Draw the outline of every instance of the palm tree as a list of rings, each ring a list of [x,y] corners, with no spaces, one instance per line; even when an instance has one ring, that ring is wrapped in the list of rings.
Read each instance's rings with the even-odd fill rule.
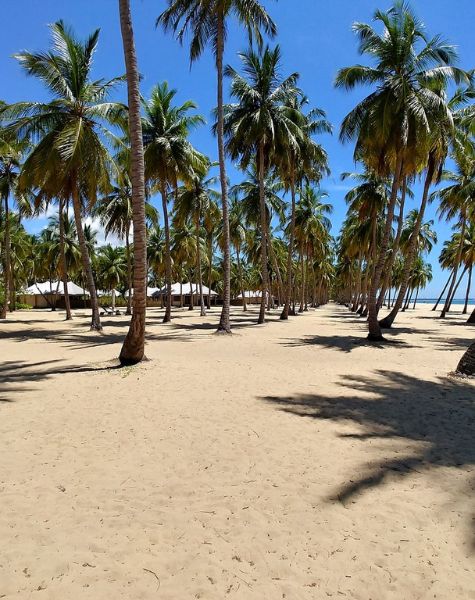
[[[93,216],[98,217],[101,224],[104,229],[106,240],[111,233],[116,235],[125,242],[127,265],[127,290],[133,289],[132,278],[132,257],[130,243],[130,232],[133,216],[132,193],[132,188],[128,173],[125,171],[118,175],[109,193],[99,198],[92,211]],[[145,217],[147,225],[153,225],[157,223],[158,217],[156,209],[150,203],[149,199],[145,197]],[[127,302],[126,315],[132,315],[132,294],[128,293]]]
[[[145,152],[145,176],[153,191],[157,189],[161,193],[163,211],[166,251],[166,284],[168,289],[166,309],[163,322],[169,322],[171,318],[171,292],[172,278],[170,250],[171,246],[168,207],[168,199],[171,191],[175,193],[179,180],[189,183],[193,180],[196,171],[201,170],[206,162],[205,157],[194,149],[188,139],[189,132],[195,127],[205,122],[201,115],[188,115],[189,111],[198,108],[194,102],[188,101],[180,106],[174,106],[173,101],[177,92],[169,88],[166,82],[153,88],[150,100],[144,103],[145,115],[143,122],[143,136]]]
[[[475,375],[475,342],[473,342],[466,351],[459,362],[456,371],[457,373],[468,376],[471,376]]]
[[[321,259],[325,258],[326,252],[326,247],[331,227],[331,223],[328,216],[332,211],[332,206],[322,201],[329,195],[324,192],[316,190],[307,185],[302,192],[299,203],[296,208],[295,223],[295,236],[300,255],[301,275],[301,295],[299,312],[303,312],[306,304],[306,291],[307,279],[306,264],[308,268],[310,256],[318,255]],[[304,262],[307,257],[307,263]]]
[[[103,142],[107,133],[106,125],[121,123],[124,112],[123,105],[104,101],[119,79],[107,81],[90,79],[93,56],[98,44],[99,30],[94,31],[84,42],[79,41],[61,20],[51,26],[53,38],[52,49],[46,53],[35,53],[23,52],[15,56],[28,75],[36,77],[43,83],[53,99],[46,103],[23,102],[11,105],[4,110],[4,117],[10,120],[9,130],[15,133],[22,140],[30,140],[37,143],[23,165],[21,177],[22,189],[36,188],[47,198],[71,198],[81,248],[83,268],[91,297],[92,314],[91,329],[100,330],[101,326],[92,268],[85,241],[81,222],[85,198],[93,206],[98,189],[107,189],[112,166],[109,155]]]
[[[294,250],[296,198],[296,188],[302,188],[303,181],[318,183],[324,174],[329,174],[328,162],[326,153],[321,146],[311,139],[311,135],[322,132],[331,133],[332,129],[323,110],[314,108],[305,115],[304,108],[308,103],[306,96],[289,98],[287,103],[288,115],[301,130],[298,146],[289,146],[285,152],[280,152],[277,158],[279,174],[287,190],[291,195],[291,207],[289,241],[286,270],[287,270],[287,282],[284,306],[280,316],[280,320],[287,320],[289,315],[292,285],[292,258]]]
[[[115,291],[125,279],[127,270],[126,259],[123,248],[119,247],[113,247],[109,244],[100,248],[98,252],[97,261],[98,279],[101,283],[104,289],[111,292],[111,303],[112,313],[115,314]]]
[[[359,40],[359,52],[370,56],[376,62],[374,67],[358,65],[341,69],[336,77],[336,86],[351,89],[361,84],[377,87],[344,118],[340,135],[342,141],[356,139],[355,157],[363,160],[367,166],[383,177],[392,176],[392,182],[383,235],[379,249],[379,255],[373,272],[368,300],[369,340],[383,340],[378,319],[377,295],[389,245],[398,192],[404,180],[420,169],[421,162],[425,164],[430,148],[431,129],[444,111],[450,121],[450,110],[437,90],[449,79],[466,80],[466,75],[452,66],[456,58],[455,50],[437,37],[428,40],[422,25],[404,2],[398,1],[386,13],[377,9],[373,19],[383,25],[383,33],[379,34],[371,25],[355,22],[353,29]]]
[[[219,200],[219,195],[211,186],[217,182],[217,177],[209,177],[209,170],[212,164],[208,164],[204,171],[195,173],[189,185],[180,187],[177,191],[174,206],[174,218],[176,227],[180,227],[190,219],[194,224],[196,243],[196,265],[200,294],[200,306],[201,316],[205,316],[206,312],[203,293],[201,248],[202,244],[201,237],[201,231],[204,219],[206,214],[210,208],[212,200]]]
[[[0,313],[0,319],[5,319],[7,314],[7,309],[10,298],[10,283],[12,279],[11,258],[10,221],[10,207],[9,202],[12,196],[19,199],[18,182],[21,157],[25,144],[13,141],[6,142],[2,135],[0,142],[0,212],[3,212],[2,220],[4,224],[3,230],[3,250],[2,254],[3,264],[4,288],[4,301]],[[10,310],[14,310],[15,301],[10,303]]]
[[[266,174],[279,162],[274,156],[290,147],[298,147],[299,140],[302,136],[302,131],[289,116],[286,104],[300,92],[295,86],[298,76],[295,72],[286,78],[281,78],[279,74],[281,59],[280,47],[276,46],[272,51],[268,46],[260,54],[252,50],[239,55],[243,64],[243,77],[231,67],[226,67],[226,75],[232,78],[231,93],[239,102],[224,106],[224,131],[226,139],[226,150],[233,160],[239,159],[241,168],[245,169],[255,161],[258,168],[260,221],[262,240],[261,249],[262,297],[258,323],[264,323],[266,295],[268,288],[267,257],[268,247],[268,225],[265,200],[266,196],[265,184]]]
[[[134,284],[133,313],[129,329],[121,350],[119,358],[122,365],[129,365],[139,363],[144,358],[146,304],[147,268],[146,226],[145,219],[145,183],[143,138],[140,108],[141,102],[139,87],[139,74],[134,39],[129,0],[119,0],[120,23],[127,77],[129,130],[131,167],[130,176],[132,188],[132,203],[134,238]]]
[[[161,24],[167,30],[172,29],[181,43],[187,33],[191,32],[192,38],[190,46],[190,61],[193,62],[199,58],[207,45],[211,45],[214,51],[217,75],[217,132],[223,220],[223,275],[224,279],[223,294],[223,305],[218,332],[231,333],[230,318],[230,238],[224,139],[223,67],[226,32],[229,20],[232,16],[247,30],[250,40],[257,39],[259,46],[262,42],[261,30],[272,37],[276,32],[276,26],[258,0],[168,0],[168,8],[157,18],[157,25]]]
[[[443,174],[443,179],[453,183],[433,194],[440,200],[439,215],[449,221],[456,218],[460,232],[459,243],[453,271],[446,300],[440,317],[444,318],[449,308],[456,283],[458,270],[462,262],[466,228],[474,214],[475,190],[475,153],[472,146],[466,146],[464,149],[454,153],[457,170],[453,172],[447,171]]]

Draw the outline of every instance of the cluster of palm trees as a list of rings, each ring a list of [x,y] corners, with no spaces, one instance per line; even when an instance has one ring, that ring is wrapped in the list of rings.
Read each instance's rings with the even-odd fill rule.
[[[391,327],[399,311],[408,306],[411,294],[430,279],[431,273],[423,258],[435,240],[430,223],[423,222],[427,203],[437,197],[440,201],[440,214],[456,220],[459,237],[451,264],[452,272],[442,318],[446,314],[455,290],[458,269],[464,260],[463,249],[467,230],[474,217],[474,145],[473,74],[456,67],[457,51],[438,36],[429,39],[424,27],[405,2],[397,2],[387,11],[375,11],[374,20],[382,29],[363,23],[355,23],[353,29],[358,39],[360,54],[371,59],[372,65],[358,65],[341,69],[336,78],[336,86],[350,91],[360,85],[369,86],[370,92],[343,120],[340,135],[342,142],[355,140],[354,159],[362,166],[361,173],[343,175],[355,179],[358,185],[347,194],[348,214],[338,241],[336,294],[354,310],[368,317],[369,340],[383,340],[382,329]],[[423,190],[418,209],[406,214],[407,199],[412,197],[411,185],[417,177],[423,178]],[[379,312],[393,287],[397,292],[389,314],[380,320]],[[443,171],[444,163],[449,156],[458,166],[457,174]],[[454,181],[452,185],[431,193],[431,188],[443,179]],[[449,93],[454,85],[459,86],[453,95]]]
[[[382,340],[382,329],[392,325],[399,311],[406,309],[432,276],[425,258],[435,240],[432,223],[423,221],[428,201],[440,201],[440,216],[455,220],[457,230],[443,252],[442,264],[451,270],[442,317],[449,308],[462,272],[472,273],[473,254],[468,239],[473,232],[474,119],[472,74],[457,67],[455,50],[438,36],[431,39],[406,3],[398,1],[387,12],[375,11],[374,21],[382,27],[354,23],[360,53],[373,63],[344,68],[337,74],[336,87],[348,90],[364,84],[372,90],[342,121],[340,140],[355,141],[354,158],[362,170],[342,175],[356,184],[347,195],[348,214],[336,244],[330,234],[330,206],[318,184],[329,171],[326,154],[314,135],[332,130],[322,110],[310,108],[296,72],[282,76],[281,49],[264,44],[263,35],[273,38],[276,26],[258,0],[171,0],[155,23],[182,42],[189,40],[191,62],[197,61],[208,45],[214,51],[217,80],[217,106],[214,113],[218,160],[216,164],[192,145],[188,134],[205,122],[192,101],[176,105],[176,92],[163,82],[155,86],[147,100],[141,96],[129,0],[118,0],[126,75],[109,80],[92,78],[91,69],[99,31],[80,42],[61,20],[51,27],[53,40],[48,52],[20,53],[15,57],[27,75],[40,79],[50,96],[49,101],[0,104],[0,192],[2,197],[3,315],[13,305],[19,280],[54,274],[64,282],[75,273],[90,291],[93,329],[102,329],[95,285],[135,290],[126,311],[133,315],[120,357],[122,364],[138,363],[144,356],[146,286],[151,279],[167,286],[164,322],[171,320],[171,281],[198,281],[201,315],[205,315],[204,282],[218,289],[224,301],[217,332],[230,333],[230,297],[251,288],[261,290],[259,324],[276,301],[282,306],[281,319],[327,301],[331,294],[368,319],[370,340]],[[57,203],[57,217],[41,235],[55,240],[48,270],[18,272],[14,238],[22,230],[21,218],[42,212]],[[124,248],[105,247],[94,261],[83,220],[87,214],[99,219],[107,234],[113,233],[123,240]],[[239,54],[240,68],[224,65],[226,32],[232,20],[249,33],[250,49]],[[406,210],[415,178],[423,177],[424,187],[418,210]],[[225,169],[229,158],[246,174],[244,182],[230,186]],[[127,81],[128,105],[109,100],[112,89]],[[448,156],[456,162],[456,174],[442,170]],[[161,200],[160,218],[150,202],[156,194]],[[224,80],[230,80],[230,104],[224,101]],[[432,193],[432,187],[444,178],[451,184]],[[392,310],[383,320],[378,317],[384,303]],[[13,215],[8,201],[14,197],[17,210]],[[30,247],[46,242],[29,238]],[[67,318],[71,314],[66,293]]]

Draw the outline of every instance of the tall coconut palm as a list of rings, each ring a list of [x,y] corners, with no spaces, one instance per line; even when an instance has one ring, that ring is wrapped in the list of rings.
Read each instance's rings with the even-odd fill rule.
[[[456,219],[460,232],[459,244],[446,301],[439,317],[444,318],[448,310],[456,283],[458,270],[462,262],[465,233],[468,224],[475,212],[475,153],[472,146],[467,146],[454,154],[457,170],[453,172],[448,171],[443,174],[443,179],[452,183],[434,194],[440,201],[439,214],[449,220]]]
[[[233,160],[239,159],[241,168],[245,169],[255,161],[258,171],[260,219],[261,234],[263,241],[261,245],[262,297],[258,323],[265,323],[265,313],[266,293],[268,285],[267,266],[268,238],[268,227],[265,197],[265,178],[270,169],[277,165],[276,153],[290,147],[297,147],[303,132],[289,116],[287,108],[288,102],[300,93],[296,86],[298,74],[294,73],[285,78],[280,77],[281,53],[278,45],[273,50],[268,47],[257,53],[253,49],[239,55],[243,66],[243,76],[230,66],[226,67],[226,75],[232,78],[231,94],[238,102],[224,107],[224,131],[226,139],[226,150]]]
[[[2,214],[3,229],[2,254],[4,286],[4,301],[0,313],[0,319],[5,319],[7,314],[7,309],[10,298],[10,283],[12,278],[11,261],[10,218],[10,201],[14,198],[19,198],[20,194],[18,190],[18,182],[22,153],[24,149],[25,145],[13,140],[7,142],[3,137],[0,141],[0,211]],[[10,310],[14,310],[14,303],[10,302]]]
[[[272,37],[276,32],[276,27],[264,8],[258,0],[168,0],[168,8],[157,18],[157,24],[161,24],[166,30],[171,30],[176,34],[179,41],[183,42],[186,34],[191,33],[190,54],[190,61],[194,62],[200,57],[207,45],[213,47],[217,74],[217,134],[220,171],[222,212],[223,216],[223,277],[224,281],[223,292],[223,305],[218,332],[231,333],[230,316],[230,239],[226,168],[225,164],[223,95],[224,55],[226,36],[229,21],[233,18],[247,30],[250,40],[255,39],[261,45],[261,30]]]
[[[191,130],[204,122],[202,115],[189,115],[189,111],[197,108],[194,102],[188,101],[180,106],[175,106],[173,102],[177,92],[165,82],[154,87],[151,94],[150,100],[144,103],[145,115],[143,121],[143,137],[145,152],[145,177],[151,187],[152,191],[157,190],[161,194],[163,211],[166,251],[166,284],[168,288],[166,309],[163,321],[168,323],[171,319],[171,287],[172,283],[171,258],[171,245],[168,206],[168,200],[171,193],[175,193],[179,181],[192,182],[196,172],[203,168],[206,163],[205,157],[193,148],[188,139]]]
[[[126,277],[127,266],[123,248],[119,247],[114,247],[109,244],[100,248],[98,252],[97,261],[98,280],[100,281],[100,285],[106,290],[111,292],[111,303],[112,313],[115,314],[116,287],[119,287]]]
[[[296,188],[302,188],[303,178],[309,183],[318,183],[324,174],[329,174],[327,155],[322,146],[314,141],[311,136],[323,132],[331,133],[332,129],[323,110],[314,108],[305,114],[304,109],[308,103],[307,97],[303,95],[289,98],[287,103],[288,115],[301,130],[297,146],[291,145],[277,154],[277,165],[278,171],[287,191],[290,191],[291,199],[290,225],[286,271],[287,269],[287,281],[284,306],[280,316],[280,320],[287,320],[289,315],[292,285],[292,260],[294,249],[295,228]]]
[[[81,249],[83,268],[91,298],[92,314],[91,329],[100,330],[101,326],[97,299],[90,258],[88,254],[81,221],[86,198],[89,205],[93,206],[98,190],[108,188],[111,160],[104,143],[108,125],[121,122],[124,112],[124,106],[106,101],[107,94],[118,83],[118,78],[108,81],[91,79],[93,56],[98,44],[99,30],[94,31],[84,42],[79,41],[61,20],[51,26],[52,36],[52,48],[47,52],[32,53],[26,52],[15,55],[27,75],[39,78],[53,99],[45,103],[23,102],[10,105],[3,114],[10,122],[9,128],[22,140],[30,140],[36,144],[23,165],[21,179],[22,187],[39,189],[48,198],[59,197],[71,199]]]
[[[119,174],[109,193],[99,198],[92,211],[93,216],[98,217],[101,224],[104,229],[106,240],[110,234],[114,234],[125,242],[127,266],[127,287],[130,291],[133,287],[132,278],[132,257],[130,239],[130,231],[133,217],[132,190],[130,179],[127,173],[125,172]],[[158,220],[157,211],[146,196],[145,201],[145,217],[147,225],[155,225]],[[126,315],[132,315],[132,294],[128,293],[127,302]]]
[[[201,251],[202,245],[201,232],[205,216],[211,205],[212,200],[217,201],[220,196],[212,187],[217,181],[217,177],[209,177],[209,169],[211,165],[207,164],[205,169],[201,172],[196,172],[188,186],[183,186],[177,190],[174,206],[174,216],[175,226],[179,228],[190,218],[194,225],[196,242],[196,267],[198,279],[200,298],[200,312],[201,316],[206,316],[206,311],[203,293],[202,262]]]
[[[133,313],[129,329],[121,350],[119,358],[122,365],[129,365],[139,363],[144,358],[147,279],[147,260],[145,206],[145,184],[143,139],[141,117],[141,102],[139,86],[139,73],[135,48],[132,20],[129,0],[119,0],[119,10],[122,40],[126,69],[128,97],[128,130],[130,141],[130,155],[131,163],[130,176],[132,188],[132,203],[134,238],[134,284]]]
[[[343,141],[356,139],[355,156],[361,159],[380,176],[392,176],[391,192],[387,208],[385,225],[377,262],[373,273],[368,300],[369,340],[383,340],[378,319],[377,295],[388,249],[398,193],[406,177],[419,170],[421,162],[425,162],[429,150],[431,127],[434,121],[434,116],[449,111],[437,90],[449,79],[459,81],[466,80],[466,74],[452,66],[456,58],[455,49],[442,41],[440,37],[428,39],[422,24],[415,16],[405,2],[398,1],[386,12],[376,10],[374,20],[382,25],[384,32],[378,33],[370,24],[354,23],[353,29],[359,40],[359,53],[371,57],[375,63],[372,67],[357,65],[340,70],[336,79],[336,86],[351,90],[360,84],[375,87],[345,118],[342,124],[340,137]]]

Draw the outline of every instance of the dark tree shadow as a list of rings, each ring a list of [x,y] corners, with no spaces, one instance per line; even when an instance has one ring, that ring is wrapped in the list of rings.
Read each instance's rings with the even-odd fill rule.
[[[425,381],[412,376],[390,371],[378,370],[378,380],[368,380],[362,376],[347,376],[340,386],[346,391],[341,396],[331,397],[309,394],[302,394],[289,397],[269,396],[262,398],[267,402],[279,406],[282,411],[305,418],[328,419],[338,422],[352,422],[358,425],[360,431],[342,436],[369,442],[377,438],[400,439],[421,443],[419,449],[411,443],[411,450],[390,459],[365,467],[366,474],[356,480],[352,472],[352,480],[344,482],[327,500],[344,502],[385,483],[388,476],[404,476],[411,473],[439,467],[447,467],[471,471],[475,462],[475,386],[473,381],[448,378],[442,378],[438,381]]]
[[[284,339],[282,344],[288,347],[294,347],[311,345],[312,346],[319,346],[328,349],[336,349],[346,353],[350,353],[357,348],[362,347],[370,347],[382,350],[392,348],[396,346],[401,346],[405,348],[416,348],[417,346],[401,340],[396,340],[389,336],[382,342],[374,342],[367,340],[364,336],[359,337],[352,335],[345,334],[340,336],[336,335],[324,336],[319,335],[315,336],[306,336],[302,338]]]
[[[35,390],[31,383],[45,381],[53,376],[62,374],[105,371],[119,369],[121,366],[118,361],[111,361],[105,364],[97,365],[71,366],[61,367],[62,359],[51,360],[38,362],[18,361],[6,361],[0,365],[0,403],[9,403],[14,402],[13,395]]]

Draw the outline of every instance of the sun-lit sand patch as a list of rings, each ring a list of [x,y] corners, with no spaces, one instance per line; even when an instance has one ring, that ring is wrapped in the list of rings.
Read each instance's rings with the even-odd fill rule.
[[[475,382],[447,378],[475,333],[455,314],[442,322],[426,306],[400,315],[395,329],[387,334],[392,344],[371,346],[366,343],[365,323],[334,304],[283,322],[274,313],[265,327],[252,326],[257,313],[233,309],[234,336],[214,336],[219,308],[200,319],[199,312],[178,311],[171,325],[161,325],[159,309],[149,310],[147,361],[136,368],[114,369],[127,324],[126,316],[104,318],[104,334],[89,333],[87,316],[79,310],[73,323],[64,323],[62,313],[34,311],[16,313],[0,326],[0,535],[0,598],[88,599],[296,599],[347,598],[353,600],[466,599],[475,597],[473,502]]]

